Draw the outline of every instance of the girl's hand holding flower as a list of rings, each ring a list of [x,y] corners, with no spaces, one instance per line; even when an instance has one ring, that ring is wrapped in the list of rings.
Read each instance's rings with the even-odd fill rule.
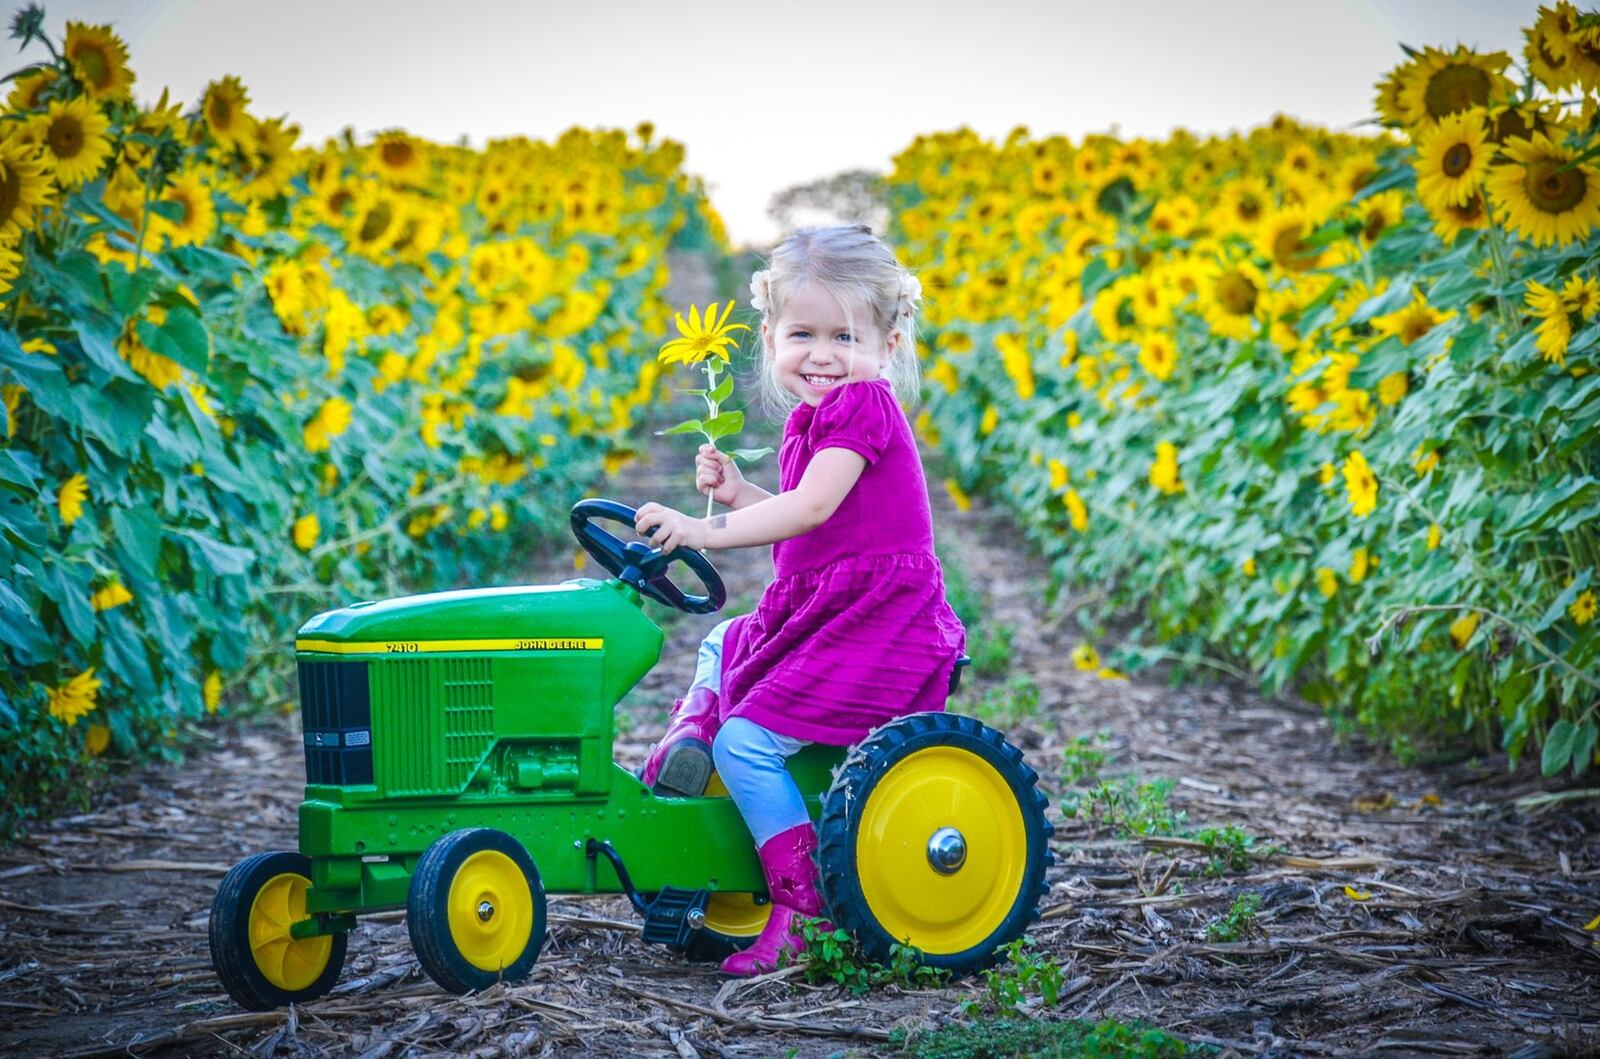
[[[653,546],[668,554],[680,546],[698,550],[704,549],[706,545],[707,525],[706,520],[692,517],[650,501],[636,510],[635,531]]]
[[[696,488],[698,492],[725,506],[735,507],[746,483],[732,458],[721,452],[711,443],[700,445],[696,460]]]

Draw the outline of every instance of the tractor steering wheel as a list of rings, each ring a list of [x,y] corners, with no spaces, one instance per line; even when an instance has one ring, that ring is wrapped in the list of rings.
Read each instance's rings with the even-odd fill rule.
[[[597,518],[624,523],[631,529],[635,523],[635,509],[615,501],[604,499],[585,499],[573,506],[570,517],[572,532],[585,550],[611,574],[656,602],[693,614],[707,614],[719,611],[726,601],[726,589],[720,576],[702,552],[684,547],[677,548],[669,555],[642,541],[625,542],[590,521]],[[672,561],[681,561],[695,573],[706,590],[704,595],[685,594],[665,573]]]

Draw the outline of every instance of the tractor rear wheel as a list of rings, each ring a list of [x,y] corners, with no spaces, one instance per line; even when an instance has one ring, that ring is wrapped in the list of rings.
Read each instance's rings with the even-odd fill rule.
[[[292,925],[307,920],[306,895],[311,883],[311,860],[298,852],[276,851],[253,855],[235,865],[224,877],[214,899],[209,919],[208,938],[212,964],[227,993],[246,1010],[263,1011],[324,996],[337,980],[345,958],[348,938],[345,932],[298,938],[291,933]]]
[[[888,964],[894,943],[908,944],[920,950],[923,964],[962,974],[986,966],[1038,916],[1052,854],[1048,844],[1054,828],[1045,819],[1046,798],[1036,787],[1037,775],[1000,733],[969,717],[932,711],[903,717],[878,728],[850,752],[824,798],[819,833],[822,889],[835,923],[853,933],[869,958]]]
[[[424,971],[445,990],[458,994],[484,989],[498,981],[516,981],[532,970],[546,937],[547,913],[546,896],[536,867],[523,845],[507,833],[483,827],[452,832],[431,843],[419,860],[408,890],[407,923],[412,945]]]

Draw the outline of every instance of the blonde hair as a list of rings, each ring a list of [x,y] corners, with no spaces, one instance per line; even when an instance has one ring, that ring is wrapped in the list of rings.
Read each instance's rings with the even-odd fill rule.
[[[920,397],[921,379],[916,344],[916,316],[921,303],[921,281],[901,265],[893,251],[862,224],[843,226],[798,228],[774,249],[768,267],[753,273],[750,285],[752,307],[759,312],[763,323],[775,324],[788,300],[809,281],[828,291],[843,309],[850,331],[856,331],[852,304],[864,304],[885,338],[898,328],[901,337],[884,371],[897,397],[908,405]],[[771,351],[762,344],[757,377],[764,406],[777,415],[784,416],[800,402],[779,383]]]

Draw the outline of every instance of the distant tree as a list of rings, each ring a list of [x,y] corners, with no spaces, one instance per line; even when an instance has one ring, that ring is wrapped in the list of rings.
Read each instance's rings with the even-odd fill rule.
[[[889,219],[886,191],[881,173],[857,168],[811,182],[793,186],[777,193],[769,200],[768,215],[783,233],[787,233],[800,226],[861,223],[870,226],[874,233],[881,235],[887,230]]]

